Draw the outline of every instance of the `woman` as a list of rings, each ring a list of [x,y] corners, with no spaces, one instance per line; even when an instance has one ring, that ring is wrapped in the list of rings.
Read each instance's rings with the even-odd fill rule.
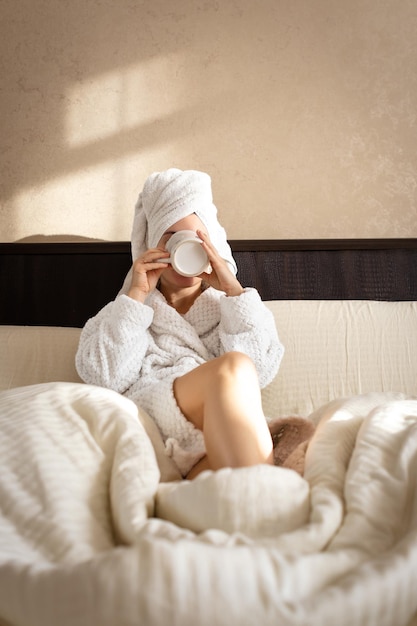
[[[212,201],[210,176],[201,172],[172,169],[149,176],[136,206],[132,238],[133,265],[121,293],[88,322],[82,332],[76,362],[78,373],[88,383],[108,387],[126,395],[147,411],[159,427],[168,455],[172,457],[184,477],[193,478],[206,468],[214,470],[224,467],[239,467],[272,462],[272,439],[262,410],[260,388],[270,382],[277,372],[283,352],[272,315],[262,302],[256,290],[243,288],[235,276],[235,265],[224,231],[217,220],[217,211]],[[211,271],[191,278],[180,275],[162,259],[170,257],[165,247],[171,235],[180,230],[193,230],[199,237],[210,261]]]

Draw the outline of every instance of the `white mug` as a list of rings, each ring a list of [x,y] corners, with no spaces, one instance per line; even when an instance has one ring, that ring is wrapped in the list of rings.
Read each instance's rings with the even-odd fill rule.
[[[188,277],[198,276],[200,274],[209,270],[209,260],[205,251],[201,245],[202,241],[198,237],[194,231],[188,230],[181,230],[173,234],[166,243],[166,249],[170,254],[170,258],[160,259],[161,262],[170,263],[175,271],[179,274]]]

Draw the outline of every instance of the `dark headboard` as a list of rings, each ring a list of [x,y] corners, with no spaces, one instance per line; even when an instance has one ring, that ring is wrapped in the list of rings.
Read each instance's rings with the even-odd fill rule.
[[[234,240],[230,242],[239,270],[238,276],[243,285],[256,287],[264,300],[281,299],[330,299],[417,300],[417,239],[361,239],[353,240]],[[73,326],[80,327],[104,305],[115,297],[131,264],[129,242],[72,242],[68,243],[18,243],[0,244],[0,324]]]

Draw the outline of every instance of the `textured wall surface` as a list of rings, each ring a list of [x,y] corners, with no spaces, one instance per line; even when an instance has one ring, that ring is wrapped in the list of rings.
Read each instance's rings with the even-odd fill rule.
[[[134,202],[148,173],[172,166],[209,171],[220,216],[231,238],[417,237],[417,3],[413,0],[257,0],[70,0],[1,0],[0,50],[2,135],[0,157],[0,240],[11,241],[36,236],[86,237],[129,240]]]

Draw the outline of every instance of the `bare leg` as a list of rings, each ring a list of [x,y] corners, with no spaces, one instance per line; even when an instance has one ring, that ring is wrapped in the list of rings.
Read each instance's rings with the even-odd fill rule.
[[[264,463],[272,463],[273,453],[272,439],[262,410],[261,397],[256,369],[248,356],[238,352],[230,352],[203,365],[174,381],[174,393],[178,404],[185,417],[198,428],[203,431],[207,454],[189,473],[190,479],[204,469],[218,469],[224,467],[241,467]]]

